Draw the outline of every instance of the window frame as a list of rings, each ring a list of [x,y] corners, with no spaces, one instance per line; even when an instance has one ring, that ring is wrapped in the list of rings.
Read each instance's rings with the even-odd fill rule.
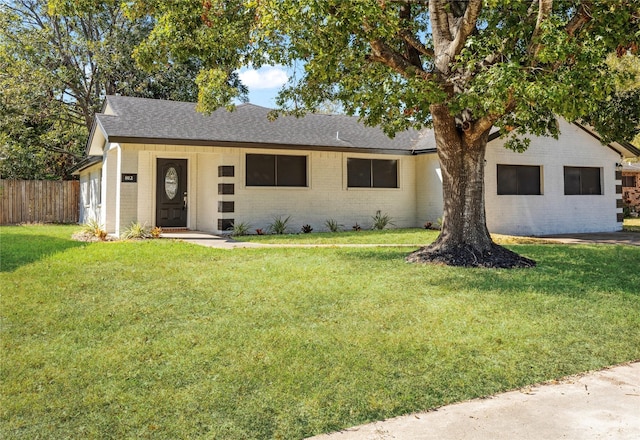
[[[600,167],[574,166],[564,166],[563,169],[564,195],[603,195],[602,168]],[[592,173],[597,171],[598,174],[597,187],[598,192],[593,192],[585,191],[585,185],[589,185],[589,180],[595,176],[589,176],[588,173]],[[578,181],[579,191],[575,191],[575,189],[570,187],[568,189],[567,179],[573,177],[567,173],[575,173],[575,171],[579,171]],[[575,183],[569,182],[572,187]]]
[[[246,188],[309,188],[309,155],[295,155],[264,153],[246,153],[244,162],[245,168],[245,177],[244,182]],[[251,171],[250,158],[255,158],[258,156],[273,158],[273,176],[267,176],[273,178],[272,183],[266,182],[263,184],[256,184],[255,179],[250,181],[253,176]],[[300,185],[296,183],[290,184],[285,183],[292,176],[284,174],[279,174],[278,162],[286,162],[293,159],[293,163],[300,161],[303,163],[301,168],[295,170],[304,176],[297,176],[304,178],[304,184]]]
[[[368,158],[356,157],[346,157],[346,189],[400,189],[400,172],[399,168],[400,160],[396,159]],[[359,168],[362,170],[360,178],[364,177],[365,172],[369,182],[367,185],[361,184],[357,184],[358,176],[352,174],[357,169],[356,164],[360,164]],[[390,175],[383,178],[385,171],[385,162],[389,172],[392,168],[388,166],[393,162],[393,171]],[[392,187],[386,184],[390,176],[395,181]]]
[[[509,164],[496,164],[496,191],[497,195],[515,195],[519,196],[526,195],[543,195],[543,181],[542,177],[543,169],[542,165],[531,165]],[[522,183],[520,179],[524,179],[529,176],[524,171],[533,171],[537,171],[537,192],[524,191],[528,188]],[[515,185],[515,192],[510,191],[500,186],[504,179],[501,179],[501,173],[503,177],[507,171],[511,171],[515,173],[515,182],[513,182],[509,185]]]

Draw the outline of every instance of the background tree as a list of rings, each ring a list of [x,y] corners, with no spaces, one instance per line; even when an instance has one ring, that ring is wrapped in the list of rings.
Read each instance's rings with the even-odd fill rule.
[[[132,52],[149,33],[155,24],[149,16],[143,16],[131,21],[126,17],[120,1],[17,0],[4,2],[0,7],[0,174],[3,178],[46,179],[68,178],[72,166],[84,155],[84,148],[95,112],[100,110],[105,95],[110,94],[195,101],[197,97],[195,77],[201,66],[196,62],[174,63],[171,59],[149,71],[144,71],[134,63]]]
[[[304,72],[280,92],[278,103],[284,111],[296,114],[311,110],[324,102],[341,102],[346,113],[359,115],[366,124],[379,125],[390,135],[408,128],[433,126],[442,170],[444,203],[442,232],[436,242],[411,256],[412,261],[441,261],[454,264],[514,267],[534,264],[492,243],[486,225],[483,187],[485,154],[489,132],[497,129],[512,150],[523,151],[530,144],[523,134],[558,136],[557,115],[572,121],[596,113],[602,103],[610,103],[622,72],[606,64],[607,54],[633,52],[639,35],[640,11],[636,0],[360,0],[349,2],[338,0],[255,0],[237,1],[206,0],[201,8],[182,2],[158,0],[139,4],[153,7],[159,22],[148,41],[165,46],[167,52],[200,56],[204,68],[199,79],[201,105],[206,111],[229,103],[236,83],[233,72],[244,64],[260,65],[266,62],[290,65],[304,59]],[[639,119],[637,102],[626,102],[632,106],[627,116],[635,119],[616,125],[617,133],[596,117],[592,118],[606,138],[630,139]],[[141,51],[151,56],[149,43]]]

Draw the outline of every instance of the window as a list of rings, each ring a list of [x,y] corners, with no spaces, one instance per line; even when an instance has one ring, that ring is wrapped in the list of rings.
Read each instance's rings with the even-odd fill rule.
[[[564,167],[564,177],[565,195],[598,195],[602,194],[601,185],[601,172],[600,168],[592,167]]]
[[[277,155],[259,154],[246,154],[246,186],[274,186],[307,187],[307,156],[301,156]]]
[[[397,160],[359,159],[347,158],[347,186],[354,188],[398,188],[397,171]]]
[[[541,166],[506,165],[497,164],[497,195],[541,195]]]
[[[622,186],[625,187],[632,187],[632,188],[636,186],[635,180],[635,176],[631,175],[626,175],[628,176],[622,176]]]

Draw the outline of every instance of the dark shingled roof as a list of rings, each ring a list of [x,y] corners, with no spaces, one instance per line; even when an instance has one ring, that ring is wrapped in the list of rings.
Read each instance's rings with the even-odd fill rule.
[[[272,147],[340,150],[359,150],[410,153],[419,137],[419,132],[414,130],[398,133],[395,138],[390,138],[379,128],[366,126],[355,117],[340,115],[308,114],[304,117],[282,116],[271,122],[267,117],[270,109],[250,104],[241,104],[231,113],[222,107],[209,115],[197,112],[194,103],[115,96],[107,96],[105,109],[115,114],[96,114],[96,120],[109,142],[134,142],[173,143],[194,145],[267,146]]]

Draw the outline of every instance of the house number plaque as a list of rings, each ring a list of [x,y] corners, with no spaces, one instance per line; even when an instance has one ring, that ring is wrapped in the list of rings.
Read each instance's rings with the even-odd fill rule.
[[[121,177],[121,181],[123,182],[132,183],[136,183],[137,181],[137,174],[122,174]]]

